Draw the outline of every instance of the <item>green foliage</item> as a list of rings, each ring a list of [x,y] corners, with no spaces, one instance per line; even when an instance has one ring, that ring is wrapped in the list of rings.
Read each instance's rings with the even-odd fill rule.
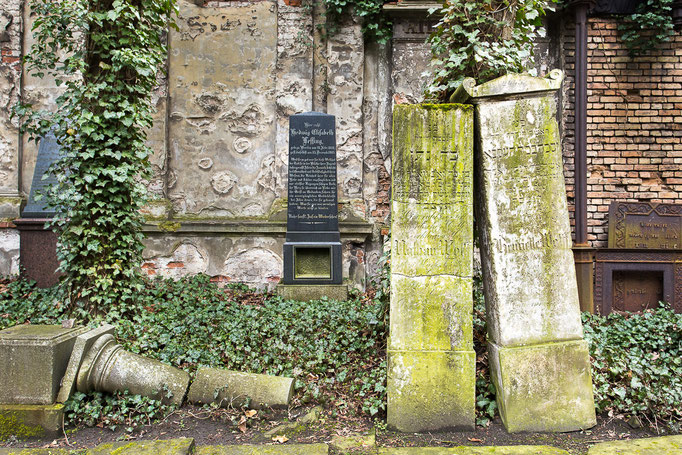
[[[142,250],[141,217],[139,210],[144,200],[145,188],[140,179],[146,175],[150,150],[145,144],[146,131],[152,124],[151,92],[157,83],[157,71],[165,60],[166,52],[162,37],[171,22],[170,17],[175,10],[174,0],[31,0],[30,7],[36,18],[32,29],[35,42],[25,59],[26,71],[37,77],[52,76],[63,91],[54,103],[60,108],[57,112],[35,110],[28,103],[15,106],[14,113],[23,119],[23,129],[33,140],[53,132],[64,154],[49,170],[56,180],[47,193],[47,201],[58,213],[52,223],[59,236],[58,253],[61,269],[65,274],[62,284],[68,292],[70,306],[99,312],[130,297],[132,289],[139,285],[136,268],[139,264]]]
[[[303,402],[345,402],[354,411],[377,415],[384,414],[386,398],[386,375],[385,348],[387,327],[382,318],[383,304],[373,299],[354,299],[344,302],[324,300],[307,303],[290,301],[253,291],[242,285],[220,290],[207,276],[199,275],[175,281],[170,279],[149,281],[129,300],[113,309],[100,319],[116,326],[118,339],[125,349],[191,371],[200,366],[210,366],[248,372],[291,376],[296,379],[297,399]],[[36,289],[21,281],[15,281],[0,289],[0,328],[24,322],[59,323],[64,316],[63,308],[54,309],[60,291]],[[79,324],[95,321],[96,317],[83,312]]]
[[[141,427],[155,422],[163,418],[176,408],[171,405],[165,405],[160,401],[138,395],[132,395],[127,392],[108,394],[104,394],[97,392],[86,394],[79,392],[74,393],[65,404],[65,425],[79,426],[83,425],[88,427],[97,426],[104,427],[114,430],[120,426],[125,426],[126,431],[131,432]]]
[[[674,430],[679,431],[682,420],[682,314],[676,314],[666,305],[654,310],[648,310],[641,314],[611,314],[605,317],[584,313],[585,339],[589,341],[596,408],[599,413],[606,412],[631,416],[648,421],[657,427],[659,423],[664,423]]]
[[[392,35],[392,23],[388,17],[383,13],[383,9],[384,0],[323,0],[326,11],[327,24],[325,26],[327,34],[333,34],[337,32],[339,24],[346,15],[352,13],[361,19],[363,35],[367,41],[385,44],[389,41]]]
[[[495,388],[491,380],[488,362],[487,343],[487,334],[486,311],[483,290],[483,283],[479,274],[474,277],[473,295],[474,303],[473,319],[474,347],[476,354],[476,424],[482,426],[488,426],[497,413],[496,393]]]
[[[472,0],[462,1],[448,0],[440,10],[434,10],[440,18],[429,40],[434,58],[432,64],[434,71],[434,78],[427,90],[427,94],[430,98],[444,100],[456,89],[464,78],[471,77],[482,83],[510,72],[522,72],[530,61],[534,41],[545,34],[542,22],[546,10],[552,10],[556,0]]]
[[[657,47],[660,43],[669,41],[674,34],[672,18],[672,8],[673,0],[645,0],[638,4],[635,13],[629,16],[626,21],[619,22],[618,26],[618,30],[622,33],[621,38],[627,47],[630,55],[635,56],[643,54]]]

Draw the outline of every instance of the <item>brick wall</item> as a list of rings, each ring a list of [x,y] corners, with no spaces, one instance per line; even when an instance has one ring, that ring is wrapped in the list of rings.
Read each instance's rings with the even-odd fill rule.
[[[592,247],[607,247],[608,209],[612,200],[682,203],[682,34],[678,32],[672,41],[645,55],[631,59],[624,45],[620,41],[617,29],[618,17],[590,17],[588,28],[588,103],[587,107],[588,205],[588,239]],[[573,171],[574,139],[573,93],[575,53],[574,24],[566,21],[562,30],[563,56],[567,79],[563,95],[563,116],[565,174],[572,220],[574,205],[574,175]]]

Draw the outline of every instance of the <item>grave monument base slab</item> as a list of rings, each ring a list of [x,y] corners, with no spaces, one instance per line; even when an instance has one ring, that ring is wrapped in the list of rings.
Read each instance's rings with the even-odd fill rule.
[[[388,388],[391,392],[388,396],[388,408],[387,423],[390,428],[403,432],[421,432],[450,429],[465,430],[473,430],[475,417],[475,362],[476,356],[474,351],[404,351],[388,350]]]
[[[62,434],[63,411],[64,404],[38,405],[0,404],[0,440],[6,439],[10,437],[15,437],[21,439],[51,437],[55,437]]]
[[[302,301],[319,300],[324,297],[333,300],[343,301],[348,300],[348,285],[287,285],[281,284],[276,287],[276,293],[284,299]]]
[[[488,348],[491,376],[496,386],[498,406],[502,420],[508,432],[512,433],[525,431],[542,432],[565,432],[586,429],[596,425],[596,420],[591,382],[588,344],[583,340],[575,340],[516,347],[501,347],[489,341]]]

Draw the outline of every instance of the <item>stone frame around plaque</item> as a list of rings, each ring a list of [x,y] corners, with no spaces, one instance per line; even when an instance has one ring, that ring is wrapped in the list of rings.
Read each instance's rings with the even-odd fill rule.
[[[342,265],[341,242],[285,242],[283,247],[284,267],[284,275],[283,279],[284,283],[289,283],[305,285],[326,284],[339,284],[342,280]],[[329,274],[316,276],[312,275],[305,276],[303,275],[297,276],[297,259],[299,251],[312,249],[323,250],[328,250],[328,257],[319,257],[324,261],[328,260],[329,266]]]
[[[614,273],[619,272],[656,272],[662,275],[663,300],[669,303],[676,312],[682,312],[682,252],[654,251],[645,251],[633,249],[626,250],[622,249],[604,249],[597,251],[595,258],[595,303],[601,315],[607,315],[614,310],[614,298],[616,294],[614,290]]]

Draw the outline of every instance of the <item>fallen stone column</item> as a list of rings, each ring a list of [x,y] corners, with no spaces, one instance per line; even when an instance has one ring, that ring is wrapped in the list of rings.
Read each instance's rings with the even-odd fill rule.
[[[245,373],[212,368],[199,368],[190,388],[187,398],[189,402],[206,404],[215,403],[223,407],[233,406],[238,407],[245,404],[246,398],[250,399],[249,407],[255,409],[266,407],[287,407],[292,399],[294,384],[294,378]]]
[[[458,101],[470,100],[476,105],[477,129],[476,192],[476,217],[479,227],[485,298],[488,318],[489,360],[501,416],[508,431],[570,431],[592,427],[596,424],[587,344],[583,337],[564,180],[560,138],[556,116],[555,92],[562,86],[563,74],[556,69],[545,78],[536,78],[525,75],[508,75],[478,86],[469,78],[454,98]]]
[[[96,391],[113,393],[127,390],[131,393],[150,397],[170,404],[181,405],[185,396],[190,380],[188,373],[153,359],[149,359],[126,351],[117,344],[112,334],[107,334],[98,338],[86,355],[78,372],[76,384],[78,391],[83,392]]]
[[[469,106],[450,104],[446,105],[397,105],[394,110],[392,176],[392,207],[390,336],[388,350],[387,422],[390,427],[405,432],[418,432],[453,428],[470,429],[474,427],[475,399],[475,357],[472,328],[473,226],[472,178],[473,174],[473,109]]]

